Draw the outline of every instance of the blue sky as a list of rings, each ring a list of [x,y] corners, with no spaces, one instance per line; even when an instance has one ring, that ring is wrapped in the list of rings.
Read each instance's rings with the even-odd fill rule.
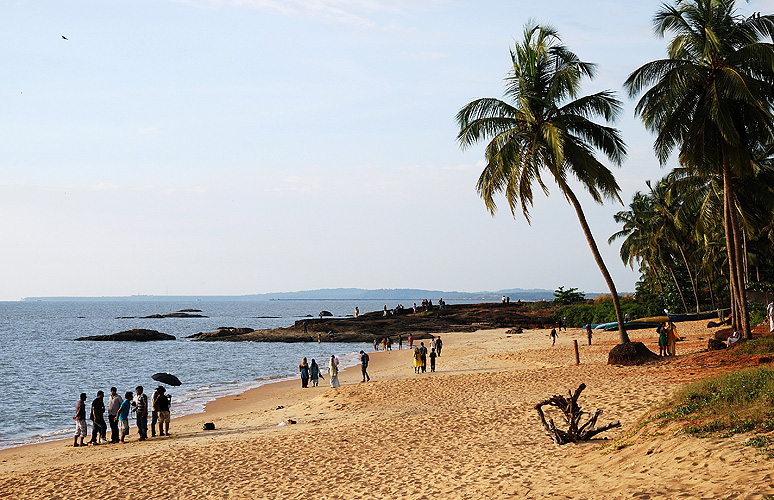
[[[621,93],[622,81],[639,65],[664,55],[666,42],[652,35],[650,20],[660,1],[515,1],[467,2],[448,0],[311,0],[49,1],[4,1],[0,7],[0,116],[0,300],[53,295],[240,294],[336,287],[417,288],[468,291],[569,286],[588,291],[606,291],[573,211],[553,185],[550,197],[537,196],[530,225],[504,208],[491,218],[475,191],[485,144],[461,152],[456,142],[455,112],[477,97],[501,97],[511,47],[529,19],[554,25],[567,45],[584,60],[598,63],[598,77],[584,85],[584,92],[615,89],[627,108],[618,124],[629,147],[629,160],[616,173],[625,203],[650,180],[665,174],[652,155],[652,138],[633,115],[634,102]],[[607,237],[617,230],[611,216],[622,207],[611,202],[599,207],[581,192],[588,219],[620,292],[633,290],[638,274],[624,266]],[[740,13],[774,11],[774,1],[740,2]]]

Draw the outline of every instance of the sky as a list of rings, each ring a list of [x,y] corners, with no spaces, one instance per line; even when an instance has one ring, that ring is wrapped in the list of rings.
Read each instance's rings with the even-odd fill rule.
[[[589,292],[606,292],[606,285],[594,261],[572,207],[552,183],[548,198],[537,192],[529,225],[519,212],[513,217],[503,197],[493,218],[474,188],[483,167],[484,142],[462,151],[457,142],[456,112],[477,97],[501,97],[510,62],[509,51],[530,19],[556,27],[566,45],[583,60],[598,64],[597,79],[584,82],[583,93],[612,89],[625,104],[618,123],[630,153],[622,167],[613,167],[625,205],[650,180],[667,174],[652,155],[653,138],[633,114],[635,102],[622,92],[622,83],[636,67],[665,55],[667,41],[654,36],[650,22],[661,1],[573,0],[522,1],[396,0],[7,0],[0,9],[0,301],[33,296],[231,295],[330,288],[415,288],[457,291],[573,287]],[[620,243],[607,244],[608,237],[618,230],[612,215],[626,207],[611,201],[599,206],[576,186],[590,225],[619,292],[633,291],[639,274],[620,262]],[[774,0],[754,0],[738,4],[740,14],[774,12]]]

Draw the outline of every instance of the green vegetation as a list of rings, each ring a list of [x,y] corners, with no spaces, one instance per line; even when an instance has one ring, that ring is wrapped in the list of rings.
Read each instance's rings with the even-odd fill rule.
[[[666,294],[666,283],[671,281],[678,296],[666,297],[662,301],[674,303],[677,297],[684,310],[702,308],[702,304],[731,303],[733,328],[743,330],[747,339],[752,338],[748,316],[745,285],[753,271],[758,281],[772,278],[773,260],[774,170],[772,166],[774,111],[774,16],[757,14],[744,18],[737,14],[734,0],[675,0],[673,5],[663,3],[653,18],[653,26],[658,36],[672,35],[666,58],[649,62],[634,71],[623,84],[631,97],[641,95],[635,111],[655,137],[654,150],[661,165],[665,165],[674,151],[681,166],[653,185],[647,183],[649,193],[636,193],[628,210],[617,213],[616,220],[624,227],[610,239],[624,238],[620,257],[631,266],[636,262],[642,274],[642,289],[649,294]]]
[[[589,323],[594,324],[605,323],[617,321],[615,311],[612,300],[607,298],[592,304],[577,304],[564,306],[555,311],[553,318],[557,321],[562,318],[566,318],[568,327],[581,327]],[[623,314],[629,314],[631,319],[642,318],[650,315],[647,309],[635,300],[630,298],[622,298],[620,303]]]
[[[576,288],[570,288],[565,291],[563,286],[561,286],[555,290],[553,294],[555,298],[553,301],[554,303],[562,305],[567,305],[577,303],[585,300],[585,292],[578,292]]]
[[[734,434],[749,432],[767,432],[774,431],[774,370],[764,367],[757,367],[734,372],[711,379],[694,383],[682,390],[667,404],[667,408],[653,416],[650,420],[662,427],[671,422],[684,422],[683,431],[690,435],[701,437],[719,436],[728,437]]]
[[[549,189],[543,180],[551,179],[574,209],[596,262],[609,288],[619,322],[624,323],[616,289],[595,242],[581,205],[572,187],[575,180],[598,204],[607,199],[620,202],[620,189],[612,173],[596,156],[597,151],[615,165],[620,165],[626,156],[626,148],[619,130],[592,121],[600,117],[606,122],[614,121],[621,112],[621,103],[609,89],[580,97],[581,81],[595,76],[596,65],[585,62],[563,45],[557,31],[550,27],[527,23],[522,42],[517,42],[511,52],[512,69],[505,81],[506,101],[494,98],[482,98],[469,103],[458,112],[457,121],[460,129],[457,139],[463,150],[483,140],[490,140],[485,150],[486,165],[477,183],[477,190],[491,214],[496,212],[495,195],[503,192],[513,215],[519,209],[528,221],[535,184],[547,195]],[[630,341],[623,328],[620,333],[621,343]]]

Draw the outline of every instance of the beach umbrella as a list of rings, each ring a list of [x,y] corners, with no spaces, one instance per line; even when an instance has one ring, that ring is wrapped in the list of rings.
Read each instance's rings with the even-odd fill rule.
[[[181,384],[180,380],[175,376],[169,373],[160,373],[155,374],[150,377],[157,381],[168,385],[175,386],[180,386]]]

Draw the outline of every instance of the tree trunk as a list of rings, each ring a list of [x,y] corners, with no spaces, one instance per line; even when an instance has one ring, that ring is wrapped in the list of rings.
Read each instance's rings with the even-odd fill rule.
[[[696,307],[696,312],[699,313],[700,311],[699,297],[696,283],[691,273],[689,265],[686,257],[681,245],[677,244],[677,246],[680,252],[684,262],[686,266],[686,270],[688,274],[692,287],[695,299]],[[687,313],[687,307],[686,310]]]
[[[728,285],[731,298],[731,306],[732,328],[737,331],[740,326],[740,316],[738,283],[736,275],[735,257],[733,235],[733,231],[731,227],[731,219],[729,203],[730,197],[730,168],[724,167],[724,225],[729,273]]]
[[[744,261],[742,237],[737,214],[735,198],[733,191],[731,191],[729,207],[731,219],[732,237],[734,239],[735,261],[737,268],[737,276],[739,295],[739,302],[741,322],[741,330],[746,339],[750,340],[753,338],[750,326],[746,293],[746,273],[744,269]]]
[[[686,302],[678,281],[671,265],[667,263],[666,266],[670,272],[684,307],[684,310],[687,314],[688,310]]]
[[[569,187],[565,185],[563,188],[565,194],[574,207],[582,228],[595,260],[607,284],[612,297],[616,314],[619,330],[619,343],[623,344],[630,342],[626,329],[623,314],[621,309],[620,302],[614,283],[603,261],[586,219],[579,201]]]
[[[717,309],[714,297],[713,289],[712,286],[713,286],[712,281],[708,272],[705,269],[705,277],[707,280],[710,297],[712,306],[713,309]]]

